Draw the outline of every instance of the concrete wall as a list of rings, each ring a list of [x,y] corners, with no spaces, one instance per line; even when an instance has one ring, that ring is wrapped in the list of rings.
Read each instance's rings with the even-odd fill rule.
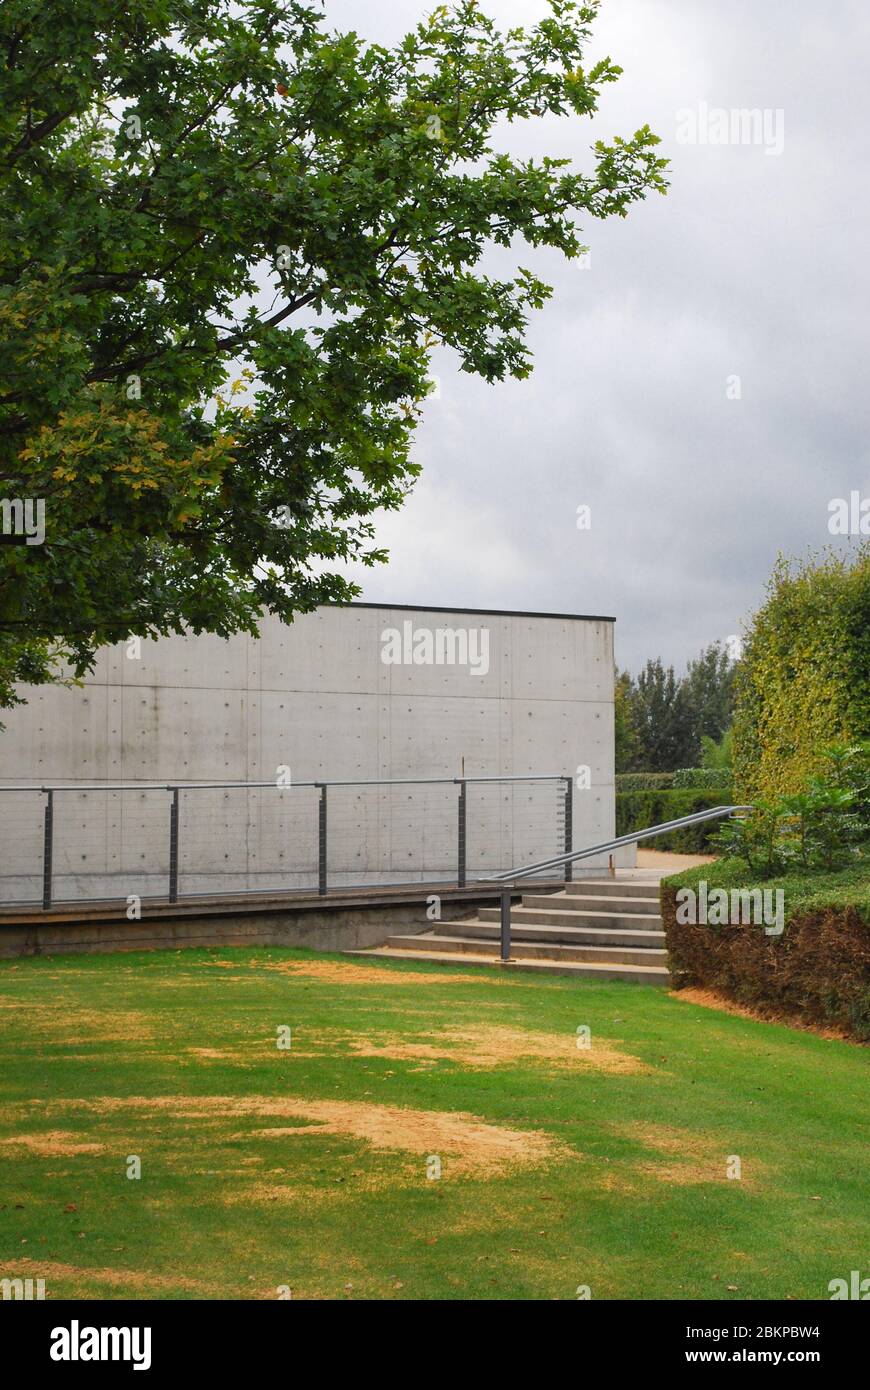
[[[574,791],[574,846],[593,843],[614,833],[612,623],[611,619],[392,608],[363,604],[319,609],[288,626],[269,616],[259,638],[177,637],[142,643],[139,656],[123,644],[101,651],[94,673],[80,689],[28,689],[27,704],[4,715],[7,731],[0,736],[0,901],[25,901],[40,896],[42,795],[2,790],[11,783],[274,782],[280,767],[290,767],[293,786],[282,790],[189,790],[182,793],[180,827],[181,892],[308,886],[316,882],[317,791],[296,785],[305,781],[459,776],[463,759],[466,776],[574,773],[581,764],[591,770],[591,788]],[[329,865],[331,885],[455,878],[457,788],[451,786],[329,789]],[[63,792],[55,795],[54,890],[57,898],[164,893],[168,866],[168,792],[138,790]],[[559,784],[545,782],[507,787],[468,787],[468,875],[502,869],[559,851]],[[387,664],[386,631],[406,637],[405,623],[417,635],[445,629],[467,633],[477,664]]]
[[[273,900],[271,905],[256,897],[205,906],[150,904],[139,920],[127,920],[123,906],[114,909],[86,907],[44,914],[30,909],[6,912],[0,926],[0,959],[31,955],[48,955],[235,945],[288,946],[333,951],[364,949],[382,943],[393,933],[417,933],[432,928],[427,915],[427,888],[406,887],[342,895]],[[476,916],[480,907],[498,904],[497,891],[444,889],[440,893],[440,922],[450,922]]]

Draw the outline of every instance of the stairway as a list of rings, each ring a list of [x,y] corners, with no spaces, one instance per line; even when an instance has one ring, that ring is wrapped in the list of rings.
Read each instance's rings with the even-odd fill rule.
[[[564,890],[548,893],[527,892],[511,911],[511,960],[505,964],[500,961],[500,907],[482,907],[475,918],[438,923],[425,933],[392,935],[383,946],[347,953],[361,956],[400,959],[415,959],[453,965],[485,965],[548,974],[565,974],[666,986],[670,983],[660,911],[657,880],[629,878],[585,879],[565,885]]]

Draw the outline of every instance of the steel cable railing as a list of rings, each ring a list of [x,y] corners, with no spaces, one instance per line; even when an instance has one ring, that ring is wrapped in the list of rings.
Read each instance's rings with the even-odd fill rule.
[[[179,783],[94,783],[0,786],[0,803],[12,808],[5,821],[0,814],[0,900],[11,906],[40,902],[44,910],[67,902],[108,902],[131,896],[175,903],[183,898],[298,891],[325,895],[333,888],[387,887],[406,882],[449,882],[463,888],[490,863],[509,862],[518,851],[571,851],[573,783],[566,774],[504,776]],[[24,797],[43,798],[41,818],[38,806]]]

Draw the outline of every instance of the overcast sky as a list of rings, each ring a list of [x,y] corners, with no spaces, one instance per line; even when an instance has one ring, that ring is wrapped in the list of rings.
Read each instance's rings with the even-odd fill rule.
[[[498,145],[514,154],[564,154],[588,171],[592,142],[651,124],[672,162],[670,192],[635,207],[625,219],[579,224],[592,256],[588,270],[547,251],[520,256],[554,286],[554,297],[530,324],[536,370],[528,381],[489,386],[459,371],[446,351],[436,361],[441,399],[429,401],[414,453],[425,471],[404,511],[379,521],[379,539],[392,552],[389,565],[355,571],[369,601],[592,613],[616,616],[617,662],[634,670],[655,654],[680,666],[708,642],[735,634],[759,600],[779,549],[797,555],[829,545],[828,502],[855,489],[870,497],[867,437],[868,166],[866,129],[870,4],[857,0],[605,0],[588,60],[608,55],[626,71],[605,93],[596,120],[548,118],[505,129]],[[701,145],[678,140],[680,111],[711,108],[768,110],[770,154],[763,144]],[[394,42],[432,6],[421,0],[325,0],[331,26]],[[482,7],[505,25],[534,22],[547,8],[537,0],[482,0]],[[591,529],[577,530],[577,507],[591,507]],[[741,399],[729,399],[729,378],[738,376]]]

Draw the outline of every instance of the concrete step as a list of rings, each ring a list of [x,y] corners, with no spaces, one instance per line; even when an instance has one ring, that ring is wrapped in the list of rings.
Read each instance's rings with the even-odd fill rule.
[[[511,957],[519,959],[555,959],[572,961],[623,964],[666,965],[667,955],[665,948],[556,944],[550,941],[534,942],[515,939],[512,934]],[[487,939],[476,937],[435,935],[432,931],[420,934],[398,935],[390,937],[385,944],[389,949],[411,952],[424,951],[447,952],[461,956],[465,954],[495,956],[499,955],[500,945],[498,935]]]
[[[569,921],[559,926],[531,923],[520,917],[521,909],[512,909],[511,940],[554,944],[660,948],[666,943],[664,930],[639,930],[577,925],[571,923],[574,914],[563,914]],[[500,924],[498,913],[482,921],[483,914],[489,909],[481,909],[481,918],[437,924],[433,931],[434,937],[460,935],[481,940],[491,940],[500,938]]]
[[[522,906],[533,908],[550,908],[573,911],[577,910],[626,913],[655,916],[660,916],[660,906],[658,897],[650,898],[596,895],[588,894],[566,894],[558,892],[547,894],[522,894]]]
[[[514,906],[511,910],[511,925],[531,925],[589,927],[618,930],[625,929],[637,931],[661,929],[661,919],[659,915],[595,911],[586,911],[581,909],[537,908]],[[478,919],[483,922],[500,922],[500,907],[482,907],[478,913]]]
[[[659,890],[658,881],[643,881],[607,878],[600,880],[581,878],[564,885],[564,891],[569,894],[627,897],[654,898],[659,902]]]
[[[588,962],[578,963],[559,958],[537,959],[513,959],[505,964],[493,955],[457,955],[448,951],[422,951],[377,947],[366,950],[347,951],[343,953],[357,958],[410,960],[416,962],[427,962],[463,968],[476,967],[542,975],[561,975],[610,981],[618,980],[639,984],[667,987],[671,984],[669,972],[663,966],[609,964]]]

